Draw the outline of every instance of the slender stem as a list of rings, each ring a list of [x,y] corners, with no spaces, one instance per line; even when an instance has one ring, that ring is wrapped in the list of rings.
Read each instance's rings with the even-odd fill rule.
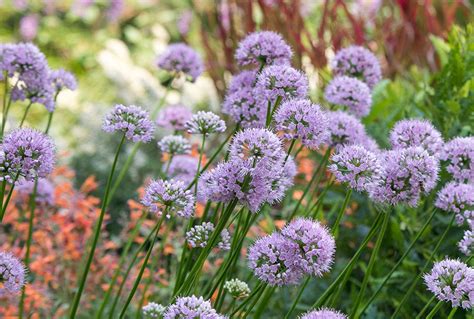
[[[4,215],[5,214],[12,196],[16,183],[19,177],[19,172],[18,172],[15,177],[12,183],[6,199],[4,203],[3,201],[3,197],[6,185],[6,184],[5,180],[3,185],[2,183],[2,194],[1,192],[2,197],[1,199],[2,203],[1,207],[2,207],[0,215],[0,223],[2,222]]]
[[[422,318],[423,314],[427,311],[430,305],[435,301],[436,297],[434,294],[431,299],[428,301],[424,307],[417,316],[416,319],[418,319]]]
[[[296,139],[292,139],[291,143],[288,150],[287,155],[286,155],[284,163],[286,163],[288,159],[291,154],[292,150],[293,149],[296,142]]]
[[[174,155],[170,155],[169,159],[168,159],[164,174],[165,176],[166,179],[169,171],[170,165],[173,159]]]
[[[308,276],[305,281],[303,285],[299,288],[299,291],[292,305],[289,310],[286,314],[284,318],[284,319],[288,319],[296,307],[301,298],[304,291],[311,279],[311,278],[312,277]]]
[[[458,307],[454,307],[449,314],[447,319],[452,319],[457,311],[458,309]]]
[[[278,96],[272,109],[271,106],[271,102],[268,102],[267,114],[266,121],[266,127],[268,128],[272,122],[273,116],[282,100],[282,96]]]
[[[4,179],[2,182],[0,190],[0,223],[2,222],[3,216],[3,200],[6,188],[7,181]]]
[[[198,166],[196,172],[195,180],[198,181],[200,174],[200,169],[202,161],[204,150],[206,138],[206,134],[204,134],[203,133],[202,138],[201,146],[199,154]],[[195,183],[195,188],[194,193],[196,197],[196,193],[197,195],[198,182]]]
[[[10,94],[8,98],[8,100],[6,104],[6,107],[4,107],[3,117],[2,121],[2,125],[1,129],[0,136],[3,137],[4,132],[8,115],[11,105],[12,99],[12,95]],[[12,89],[12,91],[15,89],[19,81],[18,79]]]
[[[332,233],[336,239],[338,237],[338,233],[340,221],[341,221],[348,204],[352,194],[352,189],[348,189],[343,203],[340,209],[335,222],[332,228]]]
[[[277,287],[268,287],[262,294],[263,298],[258,307],[255,311],[255,313],[253,317],[255,319],[259,319],[264,310],[267,305],[269,300],[273,294],[276,288]],[[254,307],[260,299],[260,297],[256,299],[255,299],[253,303],[250,306],[246,313],[248,315],[249,315]]]
[[[271,122],[271,103],[269,100],[267,103],[266,123],[266,127],[270,127],[269,126]]]
[[[441,307],[442,307],[443,303],[442,301],[439,301],[426,317],[426,319],[430,319],[434,317],[434,315],[438,312]]]
[[[31,100],[26,108],[20,123],[19,127],[22,128],[25,120],[30,109],[32,105],[32,104]]]
[[[265,289],[267,286],[267,284],[260,282],[259,282],[257,286],[256,286],[248,297],[231,313],[230,317],[233,318],[234,315],[242,309],[256,296],[262,293],[260,292]]]
[[[102,224],[109,201],[109,196],[111,185],[112,180],[118,160],[119,155],[122,147],[125,141],[125,134],[124,134],[117,149],[110,173],[109,174],[106,187],[101,209],[98,220],[95,225],[93,239],[92,243],[86,263],[82,274],[80,278],[79,283],[78,289],[74,297],[73,303],[71,307],[70,314],[70,318],[75,318],[79,305],[80,301],[85,285],[90,268],[95,252],[96,247],[98,242],[101,228]]]
[[[50,112],[49,112],[47,125],[45,130],[45,134],[48,134],[51,126],[54,113],[54,111]]]

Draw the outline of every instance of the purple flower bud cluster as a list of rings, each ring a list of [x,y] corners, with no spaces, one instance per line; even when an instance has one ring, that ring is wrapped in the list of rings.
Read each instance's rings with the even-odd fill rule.
[[[52,70],[49,75],[50,76],[50,80],[55,90],[55,94],[59,93],[61,91],[66,88],[70,90],[75,90],[77,86],[77,82],[73,74],[63,69],[58,69],[56,70]]]
[[[446,170],[452,175],[454,179],[463,182],[474,182],[474,137],[457,137],[446,143],[440,158],[448,163]]]
[[[470,229],[465,231],[462,239],[458,242],[458,246],[461,252],[467,256],[471,256],[474,252],[474,235],[473,224],[471,223]]]
[[[341,111],[330,111],[326,113],[328,121],[328,125],[330,137],[329,145],[336,148],[339,148],[345,145],[364,144],[368,138],[365,129],[364,125],[355,117],[345,112]]]
[[[369,114],[372,103],[372,98],[370,88],[363,82],[355,78],[344,76],[337,76],[329,83],[325,90],[325,99],[332,104],[339,105],[347,108],[348,112],[360,118]]]
[[[411,119],[407,120],[402,120],[396,123],[390,133],[390,141],[393,149],[398,149],[419,146],[426,150],[430,155],[438,157],[443,148],[444,142],[440,133],[428,120],[422,120]]]
[[[447,212],[451,212],[456,214],[455,218],[457,223],[460,225],[464,223],[464,221],[470,222],[474,222],[474,185],[470,184],[463,184],[455,182],[450,182],[443,187],[438,193],[435,206]]]
[[[188,133],[193,134],[202,134],[206,135],[216,133],[221,133],[226,130],[226,126],[224,121],[217,115],[212,112],[199,111],[196,115],[195,113],[187,123],[186,121],[185,127]]]
[[[187,233],[186,231],[186,239],[190,246],[194,248],[198,247],[203,248],[207,245],[208,240],[215,228],[214,226],[215,225],[210,222],[205,222],[200,225],[193,226]]]
[[[255,70],[244,70],[232,77],[231,81],[229,84],[228,89],[226,93],[227,95],[231,95],[243,89],[251,89],[255,86],[257,79],[257,71]]]
[[[26,179],[27,181],[31,181],[38,177],[45,177],[52,172],[54,166],[55,158],[54,154],[55,148],[53,141],[50,137],[36,130],[28,128],[21,128],[13,131],[5,136],[0,147],[0,180],[5,180],[11,184],[18,180]]]
[[[157,62],[158,67],[171,73],[174,75],[183,75],[190,79],[192,83],[200,76],[204,69],[203,63],[201,59],[194,49],[183,43],[170,44],[166,51],[158,57]]]
[[[235,54],[236,61],[242,66],[249,65],[254,65],[259,66],[263,65],[284,64],[289,64],[292,54],[291,49],[279,33],[268,31],[262,31],[260,32],[255,32],[248,35],[242,40],[240,42]]]
[[[164,319],[171,319],[192,318],[215,319],[224,319],[225,317],[217,313],[212,307],[210,302],[205,300],[201,297],[197,297],[193,295],[188,297],[181,297],[177,298],[174,304],[168,306],[163,316]]]
[[[338,51],[331,63],[331,67],[335,75],[340,76],[344,75],[356,78],[363,81],[372,89],[381,79],[381,70],[379,62],[373,53],[363,47],[357,46],[351,46]]]
[[[376,155],[370,151],[359,145],[349,145],[337,150],[331,159],[332,163],[329,167],[329,169],[334,175],[337,180],[341,182],[346,183],[352,188],[358,191],[364,191],[370,193],[380,185],[383,168]]]
[[[192,112],[186,107],[177,103],[176,105],[171,105],[167,107],[160,111],[157,117],[156,122],[158,126],[163,127],[168,129],[181,131],[185,129],[185,123],[190,120],[192,116]]]
[[[37,182],[35,198],[36,203],[42,205],[46,205],[50,206],[54,205],[55,196],[54,191],[54,187],[52,183],[48,180],[44,178],[40,178]],[[16,186],[16,190],[20,195],[22,201],[28,202],[30,197],[34,191],[35,181],[25,181],[27,180],[21,182]]]
[[[109,133],[117,132],[121,132],[125,134],[126,138],[134,142],[148,142],[153,138],[154,128],[152,121],[150,121],[148,112],[137,106],[132,105],[130,106],[126,106],[118,104],[106,115],[103,124],[103,130]]]
[[[300,319],[347,319],[348,317],[344,314],[336,310],[327,308],[320,308],[322,309],[314,310],[310,311],[298,318]]]
[[[170,218],[171,214],[177,214],[179,217],[188,218],[192,217],[194,213],[195,198],[191,191],[186,190],[186,186],[183,182],[174,180],[166,181],[160,179],[160,180],[153,181],[146,187],[144,196],[142,200],[142,204],[149,208],[151,212],[161,215],[162,213],[166,213],[167,218]]]
[[[191,152],[191,144],[187,139],[180,135],[170,135],[162,138],[162,140],[157,143],[158,146],[163,153],[167,153],[171,155],[188,154]]]
[[[474,269],[459,261],[459,260],[446,259],[442,261],[435,263],[430,273],[424,275],[424,280],[428,288],[440,301],[451,302],[452,307],[461,307],[464,309],[471,309],[474,304]]]
[[[302,143],[309,148],[316,149],[321,145],[327,142],[329,138],[328,123],[326,116],[319,105],[311,103],[311,100],[299,99],[293,99],[285,102],[280,106],[274,117],[276,124],[276,130],[281,131],[284,133],[283,137],[288,140],[301,139]]]
[[[173,157],[169,166],[168,175],[174,179],[181,181],[187,185],[191,183],[194,178],[195,177],[198,165],[198,159],[195,157],[184,155],[179,155]]]
[[[26,271],[25,267],[22,262],[15,257],[11,254],[7,252],[0,251],[0,298],[4,296],[16,294],[20,292],[22,288],[25,284],[25,275]]]

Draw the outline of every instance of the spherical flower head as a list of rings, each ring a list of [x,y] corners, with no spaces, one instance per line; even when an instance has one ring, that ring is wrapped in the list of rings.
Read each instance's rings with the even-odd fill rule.
[[[55,92],[58,93],[64,89],[66,88],[70,90],[75,90],[77,87],[77,82],[73,74],[64,70],[65,69],[59,69],[55,70],[52,70],[49,75],[51,83],[55,89]]]
[[[165,108],[159,112],[156,122],[158,126],[173,130],[181,131],[185,129],[185,123],[190,120],[192,116],[192,112],[186,107],[182,105],[176,104],[178,105],[172,105]]]
[[[226,94],[229,95],[243,89],[250,89],[254,88],[256,83],[257,77],[257,70],[244,70],[232,77],[228,88]]]
[[[262,178],[262,180],[269,179],[270,190],[268,191],[268,195],[265,201],[271,204],[278,203],[284,198],[286,191],[292,187],[294,183],[294,179],[297,173],[296,163],[292,157],[288,157],[284,165],[275,165],[272,170],[256,170],[253,175],[259,174],[263,175],[265,179]]]
[[[366,134],[362,141],[360,141],[359,145],[363,146],[366,150],[370,151],[375,154],[377,154],[381,152],[381,151],[380,147],[375,139],[370,136]]]
[[[55,160],[54,151],[55,147],[51,138],[40,131],[28,128],[20,128],[11,132],[4,137],[3,142],[0,147],[0,179],[5,180],[9,183],[13,183],[17,180],[25,179],[31,181],[38,177],[45,177],[52,172]]]
[[[243,87],[241,89],[226,95],[222,107],[222,112],[231,116],[234,121],[238,123],[244,128],[261,128],[265,127],[266,116],[267,112],[267,102],[258,99],[253,88],[247,88]]]
[[[474,182],[474,137],[458,137],[446,143],[443,151],[441,155],[442,160],[448,161],[448,165],[446,169],[453,177],[455,179],[462,182]]]
[[[46,205],[50,206],[54,205],[55,196],[54,193],[54,187],[50,181],[44,178],[40,178],[37,182],[35,198],[36,203],[42,205]],[[31,195],[33,194],[35,185],[35,181],[28,181],[24,180],[17,185],[15,189],[20,195],[22,201],[28,202]]]
[[[369,114],[372,103],[372,98],[370,88],[363,82],[355,78],[344,76],[337,76],[328,85],[325,90],[325,99],[329,102],[333,104],[342,106],[346,108],[348,112],[360,118]]]
[[[226,126],[224,121],[217,115],[212,112],[199,111],[196,115],[195,113],[192,117],[187,123],[186,121],[185,127],[188,133],[193,134],[202,134],[206,135],[214,133],[221,133],[226,130]]]
[[[7,252],[0,252],[0,297],[8,295],[18,294],[21,290],[25,283],[25,275],[26,271],[23,263],[11,254]]]
[[[128,106],[121,105],[119,104],[114,107],[112,111],[107,114],[103,123],[103,130],[109,133],[117,131],[125,134],[126,138],[135,142],[148,142],[153,138],[154,128],[152,121],[150,121],[148,112],[137,106],[132,105]]]
[[[332,163],[329,167],[329,169],[334,175],[337,180],[341,182],[346,183],[352,188],[360,192],[364,191],[369,192],[381,182],[382,166],[375,154],[367,150],[363,147],[359,145],[349,145],[339,149],[331,158]]]
[[[390,133],[390,141],[393,149],[397,149],[410,147],[419,146],[427,150],[430,155],[438,157],[443,148],[444,142],[440,133],[428,120],[402,120],[397,122]]]
[[[344,75],[356,78],[363,81],[372,89],[381,79],[381,70],[379,62],[374,54],[365,48],[358,46],[351,46],[338,51],[331,63],[331,67],[334,74],[338,76]]]
[[[263,31],[259,32],[254,32],[248,35],[242,40],[240,42],[235,54],[236,61],[242,66],[247,65],[261,65],[284,64],[289,64],[292,56],[292,52],[291,49],[279,33],[268,31]]]
[[[465,231],[462,239],[458,242],[458,246],[461,252],[467,256],[471,256],[474,252],[474,232],[471,225],[470,229]]]
[[[251,291],[247,283],[244,282],[238,279],[232,279],[225,282],[223,287],[233,298],[238,299],[242,299],[247,297],[250,295]]]
[[[158,67],[167,71],[175,75],[184,75],[193,83],[202,73],[204,69],[203,63],[200,57],[194,49],[183,43],[170,44],[165,52],[157,58],[157,63]]]
[[[328,120],[328,126],[330,134],[330,139],[329,144],[333,147],[339,148],[346,145],[363,144],[367,137],[365,130],[365,128],[359,119],[345,112],[341,111],[331,111],[326,113]]]
[[[307,274],[320,277],[325,273],[329,271],[334,261],[335,249],[336,247],[334,237],[329,233],[328,229],[312,219],[306,218],[299,218],[292,221],[283,228],[281,232],[282,235],[298,245],[299,249],[302,253],[303,257],[298,266]]]
[[[223,229],[220,235],[221,239],[218,243],[217,246],[219,249],[226,251],[230,250],[231,246],[231,237],[230,233],[227,229]]]
[[[428,288],[440,301],[451,302],[452,307],[461,307],[464,309],[472,309],[474,302],[474,270],[458,260],[448,259],[443,260],[443,261],[435,263],[430,273],[424,275],[424,280]]]
[[[143,204],[150,209],[150,211],[159,215],[165,212],[169,218],[171,214],[175,214],[186,219],[192,217],[194,213],[195,199],[191,191],[187,190],[185,184],[182,182],[173,180],[167,181],[161,180],[152,181],[145,190],[145,194],[142,200]]]
[[[455,218],[457,223],[460,225],[464,223],[464,221],[474,220],[474,185],[454,182],[450,182],[443,187],[439,192],[434,206],[447,212],[451,212],[456,214]]]
[[[348,317],[344,314],[340,312],[333,309],[325,308],[320,308],[322,309],[314,310],[310,311],[301,316],[299,319],[347,319]]]
[[[198,158],[190,156],[184,155],[178,155],[173,157],[170,164],[169,163],[168,174],[169,176],[176,180],[179,180],[183,182],[187,185],[191,183],[195,176],[197,171],[198,165]]]
[[[306,98],[308,91],[308,81],[306,76],[301,72],[289,66],[283,65],[275,65],[264,68],[258,76],[255,91],[256,96],[261,100],[265,101],[273,105],[276,102],[277,98],[284,100],[296,98]]]
[[[163,318],[166,319],[194,318],[209,319],[224,319],[225,317],[217,313],[212,307],[209,301],[205,300],[201,297],[197,297],[193,295],[188,297],[180,297],[176,299],[175,303],[169,306],[164,314]]]
[[[190,246],[194,248],[198,247],[203,248],[207,245],[208,240],[215,228],[213,224],[209,222],[205,222],[200,225],[193,226],[187,233],[186,231],[186,239]]]
[[[163,153],[167,153],[171,155],[188,154],[191,152],[191,144],[187,139],[180,135],[168,135],[170,136],[165,136],[162,140],[157,143],[158,146]]]
[[[161,318],[161,317],[164,313],[166,311],[166,307],[160,304],[158,304],[154,302],[149,302],[148,304],[143,307],[142,308],[142,312],[145,318],[150,318],[152,319],[157,318]]]
[[[303,272],[300,265],[303,260],[297,243],[286,237],[276,232],[272,234],[259,239],[249,248],[248,256],[249,266],[253,271],[255,276],[271,286],[282,286],[296,284],[300,281],[303,276]]]
[[[326,143],[329,138],[328,122],[326,116],[319,105],[311,103],[311,101],[304,99],[293,99],[285,102],[281,105],[275,115],[276,129],[284,133],[283,137],[288,140],[300,139],[304,145],[312,149],[317,149],[322,144]]]
[[[373,189],[371,196],[375,201],[387,203],[394,205],[401,203],[405,203],[412,207],[416,207],[422,194],[427,194],[435,187],[438,179],[439,163],[435,157],[429,155],[427,151],[420,147],[410,147],[410,148],[388,151],[381,154],[381,162],[383,166],[382,179],[378,186]]]

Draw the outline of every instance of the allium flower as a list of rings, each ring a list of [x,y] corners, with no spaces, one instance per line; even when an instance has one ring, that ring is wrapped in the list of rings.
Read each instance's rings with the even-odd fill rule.
[[[311,103],[311,101],[303,99],[293,99],[285,102],[281,105],[275,115],[276,129],[284,132],[284,138],[290,140],[297,139],[301,139],[302,143],[309,148],[316,149],[322,144],[327,142],[329,135],[327,119],[320,106],[316,104]]]
[[[159,318],[163,315],[167,308],[160,304],[158,304],[154,302],[149,302],[148,304],[143,307],[142,308],[142,312],[146,319],[147,318]]]
[[[467,256],[471,256],[474,252],[474,232],[471,225],[470,229],[465,231],[464,234],[463,238],[458,242],[458,246],[461,252]]]
[[[272,105],[276,102],[277,98],[284,100],[295,98],[306,98],[308,91],[308,81],[305,75],[301,72],[289,66],[283,65],[275,65],[264,68],[258,76],[255,91],[256,96],[260,99]]]
[[[195,297],[194,295],[187,297],[180,297],[176,299],[175,303],[169,306],[164,314],[163,319],[177,319],[184,318],[189,319],[193,318],[212,319],[224,319],[225,317],[217,313],[212,307],[210,302],[205,300],[201,297]]]
[[[381,70],[379,62],[373,53],[363,47],[357,46],[351,46],[338,51],[331,63],[331,67],[335,75],[340,76],[344,75],[356,78],[365,82],[372,89],[381,79]]]
[[[208,240],[215,228],[213,224],[209,222],[205,222],[200,225],[197,225],[193,227],[187,232],[186,233],[186,239],[190,245],[190,246],[194,248],[198,247],[203,248],[207,245]]]
[[[370,136],[366,134],[365,138],[358,144],[362,146],[367,150],[370,151],[375,154],[377,154],[381,151],[379,146],[375,139]]]
[[[36,203],[44,205],[48,205],[50,206],[54,205],[54,188],[51,182],[44,178],[40,178],[37,183],[35,199]],[[27,202],[29,201],[30,195],[32,195],[34,191],[35,181],[25,181],[27,180],[21,182],[17,185],[15,189],[21,196],[22,201]]]
[[[181,217],[190,218],[194,213],[195,199],[191,191],[187,190],[183,182],[171,180],[172,181],[166,181],[159,179],[161,180],[152,181],[145,190],[145,194],[142,200],[142,203],[149,208],[151,212],[156,213],[160,215],[164,212],[166,212],[168,219],[172,213],[176,214]]]
[[[369,114],[372,103],[372,96],[369,87],[363,82],[355,78],[344,76],[337,76],[328,85],[325,90],[325,99],[330,103],[346,107],[349,112],[360,118]]]
[[[58,69],[56,70],[52,70],[49,75],[51,81],[56,93],[57,93],[66,88],[70,90],[75,90],[77,86],[77,83],[75,78],[73,74],[64,70],[65,69]]]
[[[292,157],[288,157],[287,161],[285,162],[283,166],[276,165],[273,169],[266,174],[268,179],[270,180],[270,184],[271,190],[268,194],[268,199],[267,197],[266,202],[273,204],[281,201],[284,197],[286,192],[289,188],[293,186],[294,182],[294,178],[297,173],[296,163]]]
[[[459,225],[463,224],[465,220],[474,220],[474,185],[470,184],[465,184],[454,182],[450,182],[443,187],[439,192],[435,204],[435,206],[447,212],[451,212],[456,214],[456,221]]]
[[[467,181],[474,182],[474,137],[458,137],[446,143],[443,151],[441,157],[442,160],[448,161],[448,165],[446,169],[453,177],[455,179],[462,182]]]
[[[226,126],[224,121],[217,115],[212,112],[199,111],[196,115],[195,113],[192,117],[187,123],[186,121],[185,127],[188,133],[193,134],[202,134],[206,135],[214,133],[220,133],[226,131]]]
[[[53,169],[55,160],[54,155],[54,143],[50,137],[36,130],[28,128],[20,128],[11,132],[4,137],[3,142],[0,146],[0,180],[5,180],[9,183],[14,183],[15,179],[20,180],[25,179],[29,181],[33,180],[37,177],[46,177]]]
[[[114,107],[112,111],[107,114],[103,123],[103,130],[109,133],[116,131],[122,132],[125,134],[126,138],[135,142],[148,142],[152,139],[154,130],[153,124],[149,118],[148,112],[137,106],[132,105],[128,106],[121,105],[119,104]]]
[[[182,74],[189,78],[192,83],[202,74],[204,68],[203,63],[201,59],[195,50],[183,43],[177,43],[169,45],[166,51],[162,55],[158,57],[157,62],[158,67],[165,70],[177,75]]]
[[[247,297],[250,295],[251,291],[247,283],[244,282],[238,279],[232,279],[225,282],[223,287],[233,298],[238,299],[242,299]]]
[[[25,284],[25,274],[26,272],[25,267],[22,262],[8,252],[0,252],[0,297],[19,293]]]
[[[171,155],[185,154],[189,154],[191,151],[191,144],[187,139],[180,135],[170,135],[162,138],[162,140],[157,143],[158,146],[163,153],[167,153]]]
[[[221,239],[221,240],[217,245],[218,248],[225,251],[230,250],[231,246],[231,242],[230,241],[231,237],[229,232],[227,229],[223,229],[220,235]]]
[[[435,263],[430,273],[424,275],[424,280],[429,290],[441,301],[451,302],[452,307],[461,307],[464,309],[472,309],[474,302],[474,270],[458,260],[446,259],[442,261]]]
[[[405,148],[410,147],[419,146],[425,149],[430,155],[438,157],[443,148],[444,142],[440,133],[428,120],[418,120],[402,120],[396,123],[390,133],[390,140],[393,149]]]
[[[359,145],[351,145],[340,148],[331,158],[332,163],[329,167],[330,171],[334,174],[337,180],[344,183],[348,183],[350,187],[358,191],[364,191],[371,192],[374,187],[378,186],[382,173],[382,167],[376,155]]]
[[[242,87],[241,89],[226,95],[222,107],[222,112],[231,116],[234,121],[238,123],[244,128],[260,128],[265,126],[267,111],[267,102],[258,99],[253,88]]]
[[[29,14],[24,16],[20,19],[19,28],[19,29],[22,39],[26,41],[31,41],[35,39],[37,35],[39,23],[39,15],[37,14]]]
[[[410,206],[416,207],[421,195],[430,192],[436,185],[438,177],[439,165],[438,160],[434,157],[429,155],[427,151],[420,147],[411,147],[405,149],[395,150],[384,152],[380,161],[383,165],[382,180],[378,187],[375,187],[371,195],[374,200],[395,205],[401,202],[406,203]]]
[[[257,65],[288,64],[292,56],[291,48],[289,47],[280,34],[269,31],[262,31],[260,32],[255,32],[248,35],[242,40],[240,42],[235,54],[235,58],[240,65],[247,65],[252,64]]]
[[[230,95],[239,91],[243,89],[250,89],[254,88],[256,83],[257,77],[257,71],[255,70],[245,70],[232,77],[230,84],[226,93],[228,95]]]
[[[303,218],[299,218],[292,221],[283,228],[281,232],[282,235],[298,245],[299,249],[303,256],[298,265],[306,274],[313,275],[320,277],[325,273],[329,271],[334,261],[335,247],[336,249],[334,237],[329,233],[328,229],[312,219]]]
[[[180,180],[186,184],[190,184],[196,175],[198,164],[198,158],[190,156],[184,155],[179,155],[173,157],[169,166],[168,173],[169,176],[176,180]]]
[[[347,319],[348,317],[344,314],[340,312],[333,309],[325,308],[320,308],[322,309],[314,310],[310,311],[301,316],[299,319]]]
[[[345,112],[341,111],[334,111],[332,112],[327,112],[326,115],[328,119],[328,126],[330,133],[330,146],[338,148],[345,145],[362,144],[366,141],[367,135],[364,127],[360,120],[349,114]]]
[[[248,255],[249,265],[256,277],[272,286],[279,286],[297,284],[303,276],[303,272],[299,265],[304,262],[297,243],[286,237],[276,232],[268,236],[258,239],[249,249]]]
[[[168,129],[176,130],[180,130],[180,131],[185,129],[185,123],[192,118],[192,112],[186,107],[177,103],[176,105],[172,105],[165,108],[159,112],[158,116],[156,121],[157,125]]]

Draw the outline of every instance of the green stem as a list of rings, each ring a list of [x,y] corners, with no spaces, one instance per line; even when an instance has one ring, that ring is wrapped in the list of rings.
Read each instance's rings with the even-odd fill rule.
[[[10,94],[9,98],[8,96],[8,101],[6,105],[6,107],[4,107],[4,111],[3,115],[2,124],[0,135],[3,139],[3,136],[5,128],[8,115],[11,105],[12,99],[12,95]],[[12,91],[15,89],[19,81],[18,79],[12,89]]]
[[[284,163],[286,163],[288,159],[291,154],[292,150],[293,149],[296,142],[296,139],[294,139],[292,140],[290,145],[286,156],[285,159]]]
[[[265,290],[263,294],[263,298],[258,307],[255,311],[255,313],[253,317],[255,319],[259,319],[264,311],[266,307],[276,288],[277,287],[272,287],[270,288]],[[250,314],[251,311],[256,304],[259,300],[257,298],[249,308],[249,309],[246,314]]]
[[[259,282],[257,286],[256,286],[248,297],[231,313],[230,318],[233,318],[235,314],[236,314],[242,309],[251,301],[252,301],[254,297],[261,294],[262,290],[266,290],[265,289],[267,286],[268,285],[261,282]]]
[[[438,312],[441,307],[442,307],[443,303],[442,301],[439,301],[426,317],[426,319],[430,319],[434,317],[434,315]]]
[[[204,150],[206,138],[206,134],[204,134],[203,133],[202,138],[201,146],[199,154],[198,166],[196,172],[195,178],[194,180],[198,181],[200,174],[200,169],[202,161]],[[196,182],[195,185],[194,195],[196,196],[197,194],[198,182]]]
[[[301,298],[303,293],[305,289],[309,283],[312,277],[308,276],[305,281],[303,285],[299,288],[299,291],[292,305],[289,310],[286,314],[284,318],[284,319],[288,319],[296,307]]]
[[[95,225],[93,239],[92,243],[86,264],[83,272],[79,280],[79,284],[78,289],[74,297],[70,312],[70,318],[75,318],[79,305],[80,301],[85,285],[90,268],[95,252],[96,247],[98,242],[101,228],[102,224],[109,201],[109,196],[112,179],[114,174],[120,152],[123,145],[125,141],[125,134],[124,134],[117,149],[110,173],[109,174],[106,187],[99,218]]]
[[[417,316],[416,319],[420,319],[428,309],[431,304],[435,301],[436,297],[434,294],[431,299],[428,301],[424,307]]]
[[[271,104],[269,101],[269,106],[267,110],[266,127],[268,128],[270,125],[274,115],[278,107],[282,100],[282,96],[278,96],[273,107],[274,108],[271,108]]]
[[[20,123],[19,127],[22,128],[25,120],[30,109],[32,105],[32,104],[31,100],[26,108]]]
[[[170,156],[167,163],[164,174],[165,176],[166,179],[169,171],[170,165],[173,159],[174,155],[170,155]]]
[[[45,134],[48,134],[51,126],[54,113],[54,111],[50,112],[49,112],[47,125],[45,130]]]
[[[0,224],[3,220],[3,218],[5,214],[12,196],[16,183],[19,177],[19,173],[17,173],[14,179],[5,201],[4,203],[3,200],[3,196],[5,191],[6,185],[6,181],[3,182],[2,187],[1,195],[2,195],[1,199],[2,203],[1,207],[2,207],[0,215]]]
[[[449,314],[447,319],[452,319],[457,311],[458,309],[458,307],[454,307],[456,308],[452,308],[451,312]]]
[[[346,195],[343,203],[340,209],[335,222],[333,226],[331,231],[335,238],[339,237],[338,236],[339,225],[341,221],[348,204],[352,194],[352,189],[349,189],[346,193]]]

